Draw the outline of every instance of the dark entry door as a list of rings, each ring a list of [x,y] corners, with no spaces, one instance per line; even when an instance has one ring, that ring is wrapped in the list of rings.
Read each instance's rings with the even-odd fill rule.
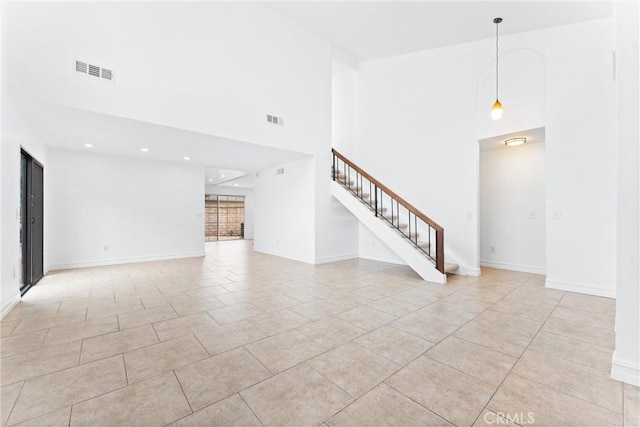
[[[21,294],[25,293],[43,277],[43,250],[44,246],[43,237],[43,167],[26,152],[21,151],[21,219],[22,273]]]

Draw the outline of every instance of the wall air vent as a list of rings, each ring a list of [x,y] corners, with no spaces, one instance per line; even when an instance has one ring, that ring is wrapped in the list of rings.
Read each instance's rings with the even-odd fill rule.
[[[75,68],[76,72],[86,74],[88,69],[88,64],[84,62],[78,61],[76,59],[76,64]]]
[[[104,79],[111,81],[113,77],[113,75],[112,70],[103,68],[101,70],[101,77]]]
[[[89,64],[89,70],[88,74],[95,77],[100,77],[100,67],[93,65]]]
[[[284,121],[283,118],[267,114],[267,122],[270,123],[277,125],[284,125]]]
[[[100,79],[100,80],[114,82],[114,71],[111,69],[103,68],[99,66],[87,63],[87,62],[76,60],[75,63],[75,72],[87,76]]]

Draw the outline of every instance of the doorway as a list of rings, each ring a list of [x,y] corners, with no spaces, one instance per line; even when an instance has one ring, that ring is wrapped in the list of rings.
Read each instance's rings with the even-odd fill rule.
[[[21,197],[20,220],[20,244],[21,270],[20,291],[22,296],[43,277],[43,221],[43,177],[43,166],[25,151],[21,149],[21,172],[20,193]]]
[[[479,184],[479,244],[480,266],[532,273],[545,275],[546,271],[546,200],[544,128],[538,128],[480,141]],[[526,138],[526,142],[517,146],[507,146],[504,141],[516,137]]]
[[[238,240],[244,238],[244,196],[218,195],[205,195],[205,242],[225,240]]]

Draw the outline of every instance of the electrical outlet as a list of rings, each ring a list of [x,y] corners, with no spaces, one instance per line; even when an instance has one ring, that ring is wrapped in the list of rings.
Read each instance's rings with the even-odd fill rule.
[[[493,246],[491,246],[490,245],[489,250],[491,254],[495,254],[496,252],[496,248]]]
[[[527,219],[533,220],[534,218],[535,220],[536,215],[535,211],[528,211],[527,214]]]
[[[560,220],[562,218],[562,214],[560,210],[556,209],[553,209],[551,214],[552,218],[552,219],[556,220]]]
[[[110,251],[110,247],[109,244],[105,244],[104,247],[104,252],[108,253]]]

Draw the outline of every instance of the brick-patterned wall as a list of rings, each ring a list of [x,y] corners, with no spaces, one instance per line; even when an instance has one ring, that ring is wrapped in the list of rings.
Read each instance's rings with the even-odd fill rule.
[[[241,224],[244,219],[244,208],[235,206],[220,206],[220,236],[240,236],[241,228]]]
[[[205,200],[205,241],[216,240],[217,226],[217,202],[214,200]]]
[[[244,220],[244,201],[226,201],[222,200],[219,207],[220,233],[220,238],[232,237],[241,237],[241,225]],[[217,240],[218,205],[216,200],[205,200],[205,241]]]

